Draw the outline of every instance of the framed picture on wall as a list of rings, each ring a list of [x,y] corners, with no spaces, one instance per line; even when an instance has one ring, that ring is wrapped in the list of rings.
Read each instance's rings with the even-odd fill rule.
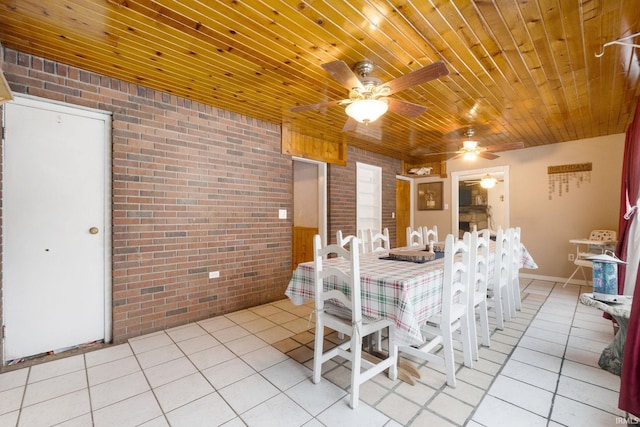
[[[424,183],[418,184],[418,210],[443,210],[443,181],[438,182]]]

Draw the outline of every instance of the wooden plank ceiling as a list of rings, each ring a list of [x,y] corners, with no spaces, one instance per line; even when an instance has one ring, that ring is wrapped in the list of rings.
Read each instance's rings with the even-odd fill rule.
[[[595,57],[605,43],[640,32],[640,8],[637,0],[452,0],[77,0],[0,0],[0,42],[4,46],[267,121],[287,124],[292,131],[328,141],[342,142],[413,163],[438,160],[428,154],[458,149],[466,131],[472,128],[481,146],[522,142],[528,147],[625,132],[634,110],[639,92],[640,65],[637,48],[619,45],[606,46],[603,57]],[[342,105],[294,113],[289,107],[345,99],[349,93],[320,66],[340,59],[350,66],[366,58],[376,64],[372,74],[384,83],[442,59],[451,74],[395,93],[392,97],[428,107],[417,119],[390,112],[369,126],[359,125],[354,131],[342,132],[347,117]]]

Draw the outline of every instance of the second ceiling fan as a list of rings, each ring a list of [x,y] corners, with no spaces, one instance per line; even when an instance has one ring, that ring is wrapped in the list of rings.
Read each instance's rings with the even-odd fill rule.
[[[355,73],[342,59],[322,65],[323,69],[329,73],[334,79],[349,91],[349,98],[306,105],[291,107],[290,112],[299,112],[318,109],[340,105],[347,105],[346,112],[349,117],[342,131],[355,130],[358,123],[368,124],[376,120],[388,110],[412,118],[416,118],[426,111],[427,107],[388,96],[403,90],[448,75],[449,71],[443,61],[439,61],[399,77],[383,84],[380,79],[368,75],[373,69],[373,63],[368,60],[358,62],[354,67]]]
[[[464,140],[461,148],[456,151],[433,153],[429,153],[428,156],[432,156],[446,154],[457,154],[447,160],[451,160],[461,158],[468,160],[472,160],[478,157],[481,157],[490,160],[498,158],[499,156],[492,153],[524,148],[523,142],[515,142],[489,146],[480,146],[478,141],[471,140],[474,134],[474,129],[468,129],[465,133],[466,140]]]

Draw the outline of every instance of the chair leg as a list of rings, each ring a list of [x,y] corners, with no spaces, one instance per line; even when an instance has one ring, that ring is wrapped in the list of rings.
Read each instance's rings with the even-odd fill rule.
[[[388,371],[388,376],[390,380],[394,381],[397,379],[398,371],[398,347],[395,342],[394,338],[395,330],[395,326],[389,326],[388,331],[389,336],[388,337],[389,357],[394,359],[397,363],[392,364]]]
[[[442,335],[443,341],[442,341],[444,356],[445,367],[447,378],[447,384],[451,387],[455,388],[457,384],[456,385],[455,369],[455,365],[451,325],[442,325]],[[463,346],[463,351],[467,352],[464,349],[464,343]],[[465,357],[466,360],[466,354]]]
[[[511,307],[507,286],[502,285],[504,286],[501,288],[500,295],[502,304],[502,308],[503,316],[506,321],[510,321],[512,320],[511,311]]]
[[[512,283],[512,287],[513,291],[515,308],[516,310],[521,311],[522,306],[521,305],[521,295],[519,283],[519,277],[515,277]]]
[[[497,329],[504,330],[504,318],[502,297],[502,293],[500,290],[499,285],[496,285],[494,289],[493,300]]]
[[[486,299],[478,306],[479,312],[480,321],[482,336],[482,344],[487,347],[490,347],[490,334],[488,318],[488,310],[487,303]]]
[[[568,283],[581,268],[581,266],[578,266],[573,272],[569,278],[565,282],[562,287],[564,288]]]
[[[462,343],[463,357],[465,366],[470,368],[473,367],[473,355],[471,341],[471,333],[469,319],[469,312],[464,317],[460,319],[460,338]],[[451,336],[451,333],[448,334]]]
[[[505,287],[506,292],[508,296],[509,304],[509,309],[510,317],[513,318],[517,317],[516,312],[515,296],[514,295],[513,284],[511,280],[510,279]]]
[[[579,266],[580,270],[582,271],[583,277],[585,281],[586,286],[588,287],[590,286],[587,277],[586,273],[583,267],[581,266]]]
[[[475,315],[475,306],[472,311],[470,316],[467,316],[468,324],[469,336],[471,356],[472,360],[479,360],[478,342],[477,335],[477,327]]]
[[[357,408],[359,401],[359,393],[361,369],[362,354],[362,338],[354,331],[351,338],[351,350],[353,358],[352,363],[351,383],[350,406],[353,409]]]
[[[313,383],[318,384],[321,379],[323,357],[324,325],[320,317],[317,317],[316,322],[314,351],[313,370]]]

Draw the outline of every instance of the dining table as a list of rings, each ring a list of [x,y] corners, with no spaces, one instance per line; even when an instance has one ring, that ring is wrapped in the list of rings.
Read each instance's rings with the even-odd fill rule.
[[[363,315],[378,319],[383,318],[394,321],[396,326],[395,342],[400,345],[418,345],[424,342],[420,328],[428,318],[440,312],[444,271],[443,252],[435,252],[435,259],[421,262],[391,258],[388,251],[360,254],[361,303]],[[315,268],[314,261],[298,264],[284,294],[297,306],[315,298],[315,286],[313,277]],[[536,269],[537,265],[525,246],[521,244],[519,264],[521,268]],[[349,295],[348,285],[342,282],[325,280],[324,288],[336,288]],[[324,260],[324,265],[332,265],[348,269],[348,261],[338,257]],[[490,282],[492,279],[495,254],[495,242],[491,241],[488,266]],[[415,251],[417,247],[395,248],[394,251],[405,249]]]

